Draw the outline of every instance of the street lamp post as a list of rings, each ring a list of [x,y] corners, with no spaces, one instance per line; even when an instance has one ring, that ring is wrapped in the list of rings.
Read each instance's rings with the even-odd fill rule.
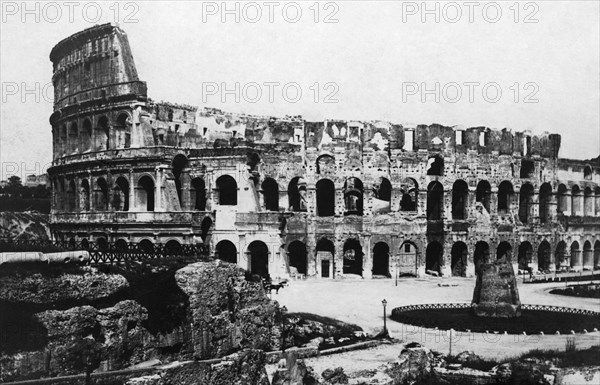
[[[384,323],[383,332],[384,335],[387,335],[386,315],[386,308],[387,302],[384,298],[382,301],[383,309],[383,319]]]

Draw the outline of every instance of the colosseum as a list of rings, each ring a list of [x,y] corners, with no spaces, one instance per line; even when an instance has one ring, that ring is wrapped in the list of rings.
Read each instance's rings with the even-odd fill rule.
[[[105,24],[86,29],[61,41],[51,51],[55,97],[50,121],[53,137],[53,164],[48,172],[53,188],[51,223],[54,238],[104,250],[178,250],[191,245],[204,257],[226,260],[259,275],[277,277],[301,276],[335,280],[343,277],[382,278],[396,276],[473,276],[477,263],[506,255],[518,269],[544,272],[592,270],[600,266],[600,157],[588,161],[559,158],[561,135],[495,130],[484,127],[448,127],[437,124],[409,126],[382,121],[305,121],[300,116],[264,117],[222,112],[214,109],[154,101],[148,97],[146,83],[139,80],[126,34],[116,26]]]

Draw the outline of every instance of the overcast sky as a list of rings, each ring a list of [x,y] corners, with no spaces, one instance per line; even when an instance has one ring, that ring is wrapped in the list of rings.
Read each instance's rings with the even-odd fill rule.
[[[63,2],[29,4],[31,13],[24,13],[20,2],[2,1],[1,46],[1,70],[2,92],[0,144],[1,178],[14,169],[20,176],[42,172],[51,160],[51,128],[47,120],[52,112],[51,63],[47,57],[53,46],[65,37],[96,24],[117,21],[127,33],[141,80],[147,81],[150,98],[261,115],[301,115],[307,119],[387,120],[400,123],[482,126],[562,134],[561,157],[584,159],[600,155],[600,14],[599,1],[515,2],[482,3],[428,3],[429,14],[423,13],[421,2],[361,1],[320,3],[308,2],[268,4],[260,2],[247,6],[228,3],[231,14],[224,14],[221,2],[80,2],[70,7]],[[42,95],[38,98],[23,91],[37,87]],[[238,102],[235,93],[223,94],[224,87],[233,91],[239,82]]]

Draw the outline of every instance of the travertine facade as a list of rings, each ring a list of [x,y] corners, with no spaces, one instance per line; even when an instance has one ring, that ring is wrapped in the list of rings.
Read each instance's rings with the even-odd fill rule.
[[[208,254],[236,263],[257,273],[277,276],[298,273],[325,278],[359,275],[363,277],[432,274],[473,276],[477,262],[506,255],[522,269],[552,271],[558,268],[590,269],[600,265],[600,159],[585,161],[558,158],[561,136],[553,134],[537,135],[478,127],[468,128],[433,125],[406,126],[380,121],[340,121],[308,122],[299,117],[272,118],[230,114],[215,110],[153,101],[147,97],[146,84],[138,79],[127,37],[117,26],[100,25],[71,36],[54,47],[50,57],[54,65],[55,109],[50,119],[53,133],[54,163],[48,174],[54,189],[52,227],[56,239],[95,242],[104,247],[124,248],[130,242],[149,248],[159,243],[175,249],[183,244],[204,244]]]

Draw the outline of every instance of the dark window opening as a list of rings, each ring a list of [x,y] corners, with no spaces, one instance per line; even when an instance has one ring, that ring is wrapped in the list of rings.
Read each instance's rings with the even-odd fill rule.
[[[237,205],[237,184],[234,178],[228,175],[223,175],[217,179],[216,183],[218,192],[219,200],[219,205]]]

